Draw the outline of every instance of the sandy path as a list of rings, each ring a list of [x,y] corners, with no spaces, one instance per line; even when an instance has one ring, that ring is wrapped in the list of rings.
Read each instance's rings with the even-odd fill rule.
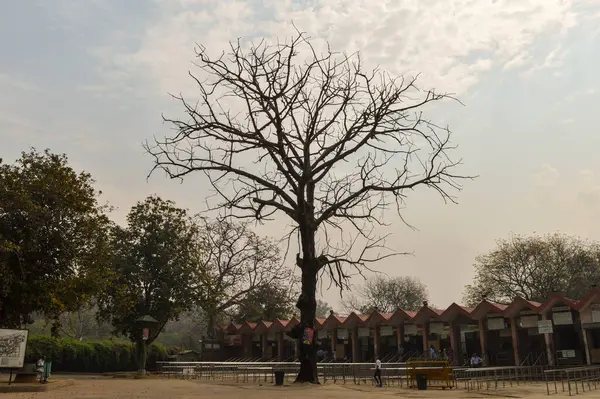
[[[131,399],[135,398],[154,399],[168,399],[172,398],[191,399],[205,398],[234,399],[281,399],[342,398],[346,399],[421,398],[515,398],[540,399],[544,398],[555,399],[569,397],[561,394],[547,397],[545,385],[529,386],[507,389],[492,390],[474,393],[463,390],[430,390],[421,392],[395,387],[378,389],[370,386],[340,385],[327,384],[320,386],[292,386],[288,387],[225,385],[178,380],[136,380],[111,379],[107,380],[77,380],[72,386],[51,392],[37,393],[0,394],[0,399],[111,399]],[[579,398],[600,398],[600,389],[575,396]]]

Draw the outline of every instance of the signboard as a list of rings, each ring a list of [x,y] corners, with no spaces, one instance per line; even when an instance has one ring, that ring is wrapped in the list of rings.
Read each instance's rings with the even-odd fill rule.
[[[305,328],[304,331],[302,339],[303,344],[306,345],[311,345],[313,341],[314,333],[314,329],[310,328]]]
[[[370,336],[370,332],[369,328],[361,327],[362,328],[358,328],[358,337],[368,337]]]
[[[575,350],[562,350],[562,357],[565,358],[574,358],[576,357],[576,353]]]
[[[341,340],[349,339],[348,338],[348,330],[346,329],[338,329],[337,332],[337,338]]]
[[[599,323],[600,321],[600,306],[598,305],[592,305],[591,309],[592,323]]]
[[[237,347],[242,346],[242,339],[241,335],[228,335],[226,338],[226,345],[231,346],[235,346]]]
[[[147,340],[149,336],[149,328],[143,328],[143,334],[142,338],[143,340]]]
[[[531,310],[523,310],[519,312],[519,315],[537,315],[537,313]]]
[[[275,333],[271,332],[270,331],[267,335],[267,340],[270,341],[274,341],[275,339]]]
[[[502,337],[512,337],[512,333],[511,329],[503,329],[499,331],[499,336]]]
[[[318,330],[317,334],[317,338],[320,339],[326,339],[328,336],[328,332],[325,330]]]
[[[261,336],[259,335],[253,335],[252,338],[253,342],[260,342],[261,338]]]
[[[444,329],[444,324],[442,323],[436,322],[434,323],[430,323],[430,334],[435,334],[440,335],[443,333]]]
[[[404,329],[405,335],[417,335],[417,326],[414,324],[405,324]]]
[[[520,326],[523,328],[529,328],[538,327],[538,321],[539,319],[537,315],[532,315],[528,316],[524,316],[520,318]]]
[[[553,325],[551,320],[539,320],[538,323],[538,330],[540,334],[546,334],[553,333]]]
[[[562,311],[564,312],[557,312],[552,314],[552,318],[555,325],[570,325],[574,324],[572,315],[571,311],[566,312]]]
[[[380,335],[383,336],[393,336],[394,334],[393,327],[391,326],[381,326],[380,329]]]
[[[491,318],[487,320],[487,324],[488,330],[502,330],[506,327],[505,326],[504,318]]]
[[[23,367],[28,335],[28,330],[0,329],[0,368],[19,368]]]
[[[567,306],[556,306],[551,308],[552,312],[570,312],[571,309]]]

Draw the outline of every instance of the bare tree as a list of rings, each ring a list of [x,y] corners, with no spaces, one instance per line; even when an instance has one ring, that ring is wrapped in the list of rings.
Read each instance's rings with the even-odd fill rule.
[[[484,298],[494,302],[505,304],[509,303],[516,297],[541,302],[554,292],[560,292],[569,297],[576,299],[580,298],[589,292],[591,285],[600,283],[600,264],[599,260],[600,244],[561,234],[554,234],[545,236],[527,236],[511,235],[508,239],[498,240],[496,248],[488,253],[477,257],[475,263],[475,275],[472,284],[466,286],[463,301],[469,305],[475,305]]]
[[[229,53],[213,58],[201,46],[197,51],[198,75],[190,74],[197,84],[199,101],[192,103],[176,95],[188,115],[187,119],[164,119],[175,127],[177,132],[146,147],[155,160],[155,169],[162,169],[172,178],[181,178],[193,172],[203,172],[216,192],[218,200],[208,205],[230,209],[235,215],[263,221],[279,212],[291,219],[292,231],[298,238],[297,266],[301,269],[301,293],[296,305],[301,310],[301,322],[294,335],[299,337],[301,328],[314,328],[317,278],[325,272],[340,289],[347,288],[350,270],[360,271],[370,263],[395,254],[385,247],[385,237],[377,234],[375,227],[383,224],[382,211],[393,205],[401,215],[407,194],[420,187],[434,189],[446,201],[454,201],[448,190],[460,188],[454,169],[459,163],[450,159],[448,153],[452,148],[449,129],[437,125],[422,116],[422,108],[428,104],[452,97],[432,91],[419,91],[415,79],[396,79],[379,70],[366,71],[358,54],[348,56],[334,53],[327,49],[322,54],[304,34],[299,34],[283,43],[245,46],[239,41],[231,44]],[[301,346],[301,366],[296,381],[318,383],[315,348],[313,344]]]
[[[293,271],[282,263],[279,246],[270,239],[256,235],[251,229],[248,222],[237,223],[227,218],[220,218],[213,220],[200,217],[200,240],[198,253],[199,257],[198,265],[200,279],[197,299],[199,307],[205,312],[207,320],[207,331],[209,336],[214,336],[217,318],[221,315],[234,312],[248,297],[252,292],[287,284],[293,279]]]
[[[393,312],[398,309],[410,311],[416,311],[423,306],[423,302],[428,300],[428,290],[424,283],[417,278],[413,277],[390,277],[378,275],[371,278],[367,279],[363,285],[358,287],[355,294],[352,294],[343,300],[343,306],[350,311],[358,311],[364,313],[369,313],[375,310],[382,312]]]

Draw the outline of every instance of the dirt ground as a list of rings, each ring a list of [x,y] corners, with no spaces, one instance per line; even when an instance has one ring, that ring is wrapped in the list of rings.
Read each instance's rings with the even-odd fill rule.
[[[477,392],[469,392],[463,389],[443,391],[439,390],[417,391],[396,387],[377,388],[370,386],[341,385],[327,384],[319,386],[286,386],[282,387],[249,385],[226,385],[203,382],[176,380],[158,380],[92,379],[88,380],[78,379],[71,386],[54,391],[38,393],[12,393],[0,394],[0,399],[82,399],[86,398],[109,399],[132,399],[136,398],[153,399],[163,399],[178,398],[185,399],[208,398],[231,399],[290,399],[299,398],[306,399],[317,398],[372,399],[395,398],[480,398],[486,397],[539,399],[547,397],[545,384],[524,386]],[[578,394],[578,398],[600,398],[600,390]],[[553,394],[551,398],[567,398],[568,394]]]

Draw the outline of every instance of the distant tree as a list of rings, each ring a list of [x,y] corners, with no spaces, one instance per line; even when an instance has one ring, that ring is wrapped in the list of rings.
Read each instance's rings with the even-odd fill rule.
[[[197,299],[197,248],[198,230],[197,226],[185,210],[176,207],[174,203],[155,196],[151,196],[135,205],[128,214],[126,227],[115,227],[113,234],[113,262],[109,265],[110,271],[109,280],[98,301],[100,319],[110,321],[117,332],[128,337],[138,345],[139,364],[141,370],[145,365],[147,348],[160,334],[167,322],[175,320],[184,312],[190,310]],[[134,321],[147,314],[158,321],[158,325],[150,329],[148,340],[142,341],[142,331]]]
[[[30,315],[38,311],[54,321],[56,334],[58,326],[58,316],[65,311],[74,311],[88,302],[104,282],[101,276],[108,260],[108,230],[110,223],[105,214],[106,208],[97,203],[100,192],[94,188],[94,181],[89,173],[75,171],[69,164],[66,155],[53,154],[48,150],[41,153],[33,149],[12,164],[0,164],[0,327],[20,327],[31,321]]]
[[[423,302],[428,300],[428,290],[424,283],[417,278],[413,277],[390,277],[378,275],[377,276],[367,279],[363,285],[357,288],[356,293],[343,300],[344,306],[351,311],[358,311],[362,313],[370,313],[376,309],[381,312],[391,313],[399,309],[410,311],[417,311],[423,306]]]
[[[219,218],[212,220],[201,218],[199,222],[200,237],[197,263],[199,288],[196,298],[198,305],[206,314],[208,326],[207,331],[209,336],[214,336],[217,320],[220,315],[234,312],[238,308],[243,308],[242,312],[248,311],[255,315],[265,312],[287,311],[289,292],[282,289],[293,280],[293,271],[282,263],[279,246],[269,238],[260,237],[251,230],[248,222],[237,223],[228,218]],[[261,298],[254,292],[275,295],[284,301],[280,308],[260,309],[257,305],[261,300],[266,302],[268,298]]]
[[[478,256],[475,261],[475,275],[472,284],[466,286],[463,301],[469,305],[475,305],[485,298],[491,301],[503,304],[509,303],[516,297],[534,301],[544,301],[551,293],[560,292],[571,298],[580,298],[589,292],[591,285],[600,283],[599,244],[561,234],[529,236],[512,235],[507,239],[498,240],[495,249],[486,254]]]
[[[458,189],[457,161],[450,160],[450,152],[454,149],[448,128],[432,122],[422,115],[428,105],[452,97],[429,90],[420,91],[414,79],[397,79],[379,70],[366,70],[359,55],[334,54],[327,47],[322,54],[305,35],[299,33],[290,40],[271,45],[263,41],[247,48],[240,42],[232,44],[229,53],[214,58],[201,46],[196,54],[201,76],[192,76],[197,86],[198,100],[190,101],[178,97],[187,116],[168,120],[175,128],[173,135],[146,147],[155,160],[155,168],[164,170],[172,178],[181,178],[195,171],[206,177],[220,200],[209,207],[229,209],[237,216],[263,221],[278,213],[287,217],[292,227],[289,237],[297,239],[299,250],[295,261],[302,273],[301,292],[296,305],[301,313],[301,323],[293,334],[299,338],[301,328],[315,328],[317,277],[325,273],[342,289],[347,287],[349,274],[394,253],[385,249],[385,240],[374,227],[385,223],[381,213],[392,207],[403,214],[407,195],[419,189],[431,189],[448,201],[455,201],[448,190]],[[300,368],[296,381],[317,383],[316,344],[300,346]]]
[[[332,307],[326,302],[321,300],[317,300],[316,311],[316,317],[327,318],[330,314],[331,309],[332,311]]]
[[[297,294],[293,287],[290,287],[279,284],[271,284],[259,287],[248,293],[237,308],[236,313],[232,319],[236,322],[249,321],[256,322],[260,320],[272,321],[276,319],[288,320],[293,316],[295,307],[294,307]]]

